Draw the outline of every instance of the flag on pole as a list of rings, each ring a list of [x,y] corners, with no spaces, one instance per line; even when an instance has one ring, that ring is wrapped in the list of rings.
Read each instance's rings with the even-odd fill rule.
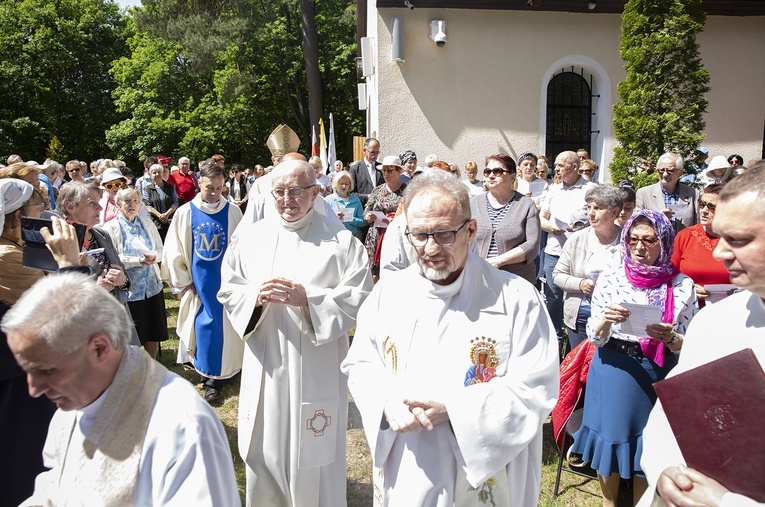
[[[311,153],[311,157],[320,155],[319,154],[319,146],[316,135],[316,129],[315,124],[312,128],[312,134]]]
[[[323,119],[319,118],[319,134],[320,140],[319,155],[322,162],[323,170],[324,174],[328,173],[327,172],[327,147],[325,131]]]
[[[328,150],[327,159],[327,164],[330,172],[334,170],[334,165],[337,159],[336,152],[336,148],[335,135],[334,131],[333,116],[331,112],[329,116],[330,121],[329,132]]]

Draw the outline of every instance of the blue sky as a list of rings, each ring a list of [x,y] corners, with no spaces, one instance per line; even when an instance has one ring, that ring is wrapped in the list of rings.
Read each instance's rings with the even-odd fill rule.
[[[116,1],[120,7],[124,8],[130,6],[140,6],[141,4],[141,0],[116,0]]]

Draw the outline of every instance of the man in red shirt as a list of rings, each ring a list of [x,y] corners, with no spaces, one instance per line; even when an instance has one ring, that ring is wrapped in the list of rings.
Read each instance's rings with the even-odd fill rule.
[[[199,190],[196,174],[190,171],[190,160],[186,157],[181,157],[178,162],[179,170],[171,174],[167,179],[171,183],[176,187],[176,192],[178,196],[179,206],[192,200]]]

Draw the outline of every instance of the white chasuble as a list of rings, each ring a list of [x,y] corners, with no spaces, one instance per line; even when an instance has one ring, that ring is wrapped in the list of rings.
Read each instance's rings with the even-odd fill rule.
[[[459,279],[449,286],[435,285],[421,277],[417,265],[392,273],[379,282],[361,309],[354,343],[341,369],[349,375],[349,386],[360,411],[376,467],[382,468],[375,493],[378,505],[459,506],[493,504],[500,506],[536,506],[541,478],[542,424],[556,402],[558,389],[557,339],[541,298],[533,286],[520,278],[498,270],[471,253]],[[396,433],[389,430],[383,412],[387,400],[406,398],[443,401],[450,418],[430,431]]]
[[[247,505],[310,506],[345,506],[345,438],[347,422],[347,385],[339,367],[348,350],[347,332],[356,325],[356,313],[372,286],[364,247],[340,224],[312,211],[296,223],[287,224],[277,218],[263,220],[239,229],[224,259],[223,282],[218,297],[226,309],[236,333],[246,339],[239,406],[239,449],[248,469]],[[248,330],[262,282],[275,277],[282,277],[304,285],[308,301],[308,307],[271,303],[265,305],[254,329]]]

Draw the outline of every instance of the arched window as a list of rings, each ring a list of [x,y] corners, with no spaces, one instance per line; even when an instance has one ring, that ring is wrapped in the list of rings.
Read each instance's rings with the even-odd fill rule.
[[[546,153],[551,157],[555,157],[558,153],[568,150],[575,151],[580,148],[584,148],[591,154],[592,107],[592,99],[591,86],[583,76],[584,72],[577,74],[572,66],[571,71],[563,71],[557,74],[549,81],[547,89],[546,132]]]

